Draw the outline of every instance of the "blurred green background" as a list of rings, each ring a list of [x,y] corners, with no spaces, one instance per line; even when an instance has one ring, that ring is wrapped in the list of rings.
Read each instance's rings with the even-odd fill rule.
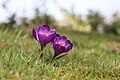
[[[17,0],[19,1],[13,0],[1,0],[0,3],[0,14],[1,12],[0,21],[1,21],[0,24],[1,28],[2,26],[6,28],[8,27],[11,29],[21,27],[27,28],[28,31],[29,29],[29,28],[41,26],[39,25],[44,24],[48,24],[52,27],[55,28],[60,29],[64,28],[64,30],[69,30],[78,31],[86,33],[96,32],[102,34],[106,34],[119,35],[120,33],[120,16],[119,12],[120,10],[120,6],[118,5],[119,1],[120,0],[112,1],[114,0],[107,1],[100,1],[94,0],[90,2],[89,0],[89,2],[85,0],[86,1],[74,0],[65,0],[65,4],[63,0],[62,1],[56,0],[33,0],[27,1]],[[101,2],[101,4],[99,3]],[[117,6],[114,6],[115,5]]]

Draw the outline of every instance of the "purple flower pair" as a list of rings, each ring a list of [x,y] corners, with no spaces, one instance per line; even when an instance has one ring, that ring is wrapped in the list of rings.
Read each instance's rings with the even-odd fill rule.
[[[54,49],[54,57],[52,58],[54,58],[60,54],[66,52],[67,52],[72,49],[72,45],[73,46],[71,42],[68,40],[67,39],[65,36],[61,36],[58,34],[56,34],[56,30],[54,29],[50,30],[49,26],[46,24],[43,25],[38,28],[39,29],[33,28],[33,35],[36,40],[40,43],[41,47],[41,51],[43,51],[44,47],[49,43],[52,42],[52,45]],[[42,52],[41,54],[43,54]]]

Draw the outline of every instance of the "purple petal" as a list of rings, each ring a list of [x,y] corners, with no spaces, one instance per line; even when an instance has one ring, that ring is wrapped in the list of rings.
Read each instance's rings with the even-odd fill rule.
[[[46,36],[42,34],[38,34],[38,36],[40,44],[45,45],[46,45],[45,42]]]
[[[55,44],[53,48],[54,48],[55,51],[58,51],[60,45],[59,44]]]
[[[62,46],[65,46],[65,43],[67,39],[65,36],[63,36],[56,42]],[[62,43],[62,44],[61,45],[61,43]]]
[[[51,42],[54,43],[58,44],[60,37],[59,33],[58,35],[57,33],[54,37],[53,41]]]
[[[48,34],[54,34],[55,37],[56,32],[56,31],[57,30],[53,29],[49,31]]]
[[[55,45],[55,44],[56,43],[52,42],[52,46],[54,49]]]
[[[38,42],[39,40],[37,30],[36,28],[33,28],[32,32],[34,37]]]
[[[56,34],[55,37],[60,37],[60,35],[58,34]]]
[[[60,37],[60,36],[61,35],[57,34],[56,33],[54,41],[58,40]]]
[[[42,25],[42,26],[38,28],[38,34],[48,33],[50,31],[50,27],[46,24]]]
[[[60,46],[59,51],[59,53],[63,53],[65,51],[65,47],[64,46]]]
[[[47,43],[51,42],[54,36],[54,34],[50,34],[50,35],[46,37],[45,43],[47,44]]]
[[[71,43],[70,40],[66,40],[65,42],[65,46]]]
[[[48,36],[46,38],[45,42],[46,44],[52,41],[53,40],[56,33],[56,31],[55,30],[51,30],[50,32],[49,30]]]
[[[55,44],[54,48],[56,55],[55,53],[56,56],[64,52],[65,51],[65,47],[63,46],[58,45],[60,44]]]
[[[73,46],[73,44],[71,42],[70,45],[68,48],[68,50],[71,50]]]
[[[64,36],[62,36],[60,39],[60,41],[64,42],[68,39]]]
[[[72,49],[73,45],[74,44],[70,43],[66,45],[65,48],[65,52],[67,52]]]

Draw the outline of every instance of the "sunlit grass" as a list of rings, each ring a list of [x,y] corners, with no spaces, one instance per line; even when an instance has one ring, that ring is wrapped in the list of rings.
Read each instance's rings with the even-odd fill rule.
[[[53,56],[53,50],[50,46],[52,45],[47,45],[44,51],[44,60],[40,61],[39,56],[39,49],[40,47],[38,43],[32,36],[32,35],[26,33],[21,29],[12,30],[0,28],[0,80],[39,80],[43,79],[48,80],[54,80],[52,79],[59,80],[109,80],[120,79],[120,54],[112,51],[113,48],[120,43],[120,38],[115,36],[110,36],[94,34],[85,34],[77,32],[64,32],[66,31],[58,32],[62,35],[65,35],[72,41],[74,45],[73,50],[69,51],[67,55],[56,61],[52,64],[49,63],[51,59]]]

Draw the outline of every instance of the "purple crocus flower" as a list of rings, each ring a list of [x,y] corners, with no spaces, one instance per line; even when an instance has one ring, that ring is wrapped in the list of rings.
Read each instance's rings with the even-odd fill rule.
[[[38,28],[39,29],[33,28],[33,35],[35,39],[39,42],[41,46],[41,50],[43,51],[44,47],[50,42],[52,41],[56,33],[56,30],[54,29],[50,30],[49,26],[46,24],[43,25]],[[43,52],[42,53],[43,55]]]
[[[54,49],[55,52],[54,55],[53,59],[60,54],[63,53],[67,52],[72,49],[73,45],[70,41],[71,40],[66,40],[68,39],[64,36],[60,36],[59,34],[56,34],[56,35],[53,41],[52,40],[52,45]]]

